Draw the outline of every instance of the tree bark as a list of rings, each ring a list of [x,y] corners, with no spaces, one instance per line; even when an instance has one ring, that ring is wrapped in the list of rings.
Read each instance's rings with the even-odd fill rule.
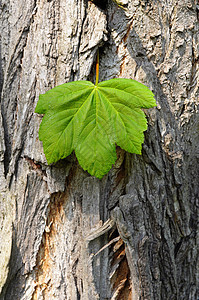
[[[145,0],[128,1],[127,11],[120,8],[111,1],[94,2],[79,0],[11,0],[1,0],[0,88],[1,93],[0,142],[0,300],[57,299],[79,300],[113,299],[183,299],[196,300],[199,296],[197,289],[197,251],[198,241],[197,214],[199,195],[199,113],[199,70],[198,66],[199,52],[199,4],[197,0],[163,0],[159,1]],[[42,117],[34,113],[39,94],[65,82],[86,79],[94,81],[96,51],[100,47],[100,81],[116,77],[133,78],[147,85],[154,92],[158,107],[147,111],[148,126],[141,156],[127,153],[117,147],[118,160],[107,175],[100,181],[81,169],[74,154],[52,166],[48,166],[38,136],[39,127]]]

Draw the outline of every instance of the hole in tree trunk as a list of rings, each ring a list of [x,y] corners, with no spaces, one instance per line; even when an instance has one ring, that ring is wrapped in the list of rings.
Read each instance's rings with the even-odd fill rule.
[[[125,246],[123,241],[120,237],[120,239],[110,247],[110,255],[109,253],[110,261],[110,270],[109,275],[111,287],[111,299],[118,300],[128,300],[132,299],[132,290],[131,285],[130,272],[125,251]],[[118,236],[119,234],[116,228],[112,233],[110,237],[110,240]]]
[[[97,6],[102,9],[105,10],[107,5],[107,0],[91,0],[91,2],[92,2]]]

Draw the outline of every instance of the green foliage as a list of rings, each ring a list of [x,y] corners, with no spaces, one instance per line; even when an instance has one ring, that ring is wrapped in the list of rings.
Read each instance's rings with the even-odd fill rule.
[[[35,112],[41,114],[45,114],[39,129],[39,138],[43,143],[44,152],[48,163],[50,164],[66,157],[74,150],[77,158],[83,169],[88,171],[92,175],[101,178],[109,171],[116,160],[116,144],[125,150],[131,153],[141,154],[142,144],[144,140],[144,136],[143,131],[147,130],[147,123],[145,115],[141,108],[148,108],[156,106],[156,104],[153,93],[144,85],[134,80],[128,79],[118,78],[100,82],[97,86],[88,81],[80,81],[65,83],[50,90],[40,96]]]
[[[118,0],[113,0],[119,7],[125,10],[126,10],[126,8],[123,3],[122,1]]]

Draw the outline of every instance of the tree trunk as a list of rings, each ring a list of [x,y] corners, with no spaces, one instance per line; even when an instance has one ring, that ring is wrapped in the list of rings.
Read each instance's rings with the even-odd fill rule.
[[[197,212],[199,196],[199,113],[199,70],[198,66],[199,52],[198,34],[199,30],[199,4],[197,0],[163,0],[159,1],[145,0],[128,1],[127,10],[123,10],[111,1],[94,2],[79,0],[1,0],[0,88],[1,92],[0,175],[0,300],[58,299],[62,300],[127,299],[183,299],[197,300]],[[147,85],[154,92],[158,106],[146,112],[149,126],[145,136],[142,155],[133,155],[117,148],[118,160],[109,173],[101,180],[92,177],[79,166],[74,154],[52,166],[48,166],[43,151],[42,144],[38,139],[38,130],[42,117],[34,113],[39,94],[65,82],[86,79],[94,81],[96,51],[100,46],[100,81],[116,77],[133,78]]]

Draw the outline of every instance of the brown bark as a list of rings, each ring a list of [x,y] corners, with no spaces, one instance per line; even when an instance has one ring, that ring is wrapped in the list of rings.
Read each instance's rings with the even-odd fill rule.
[[[1,1],[0,89],[1,93],[0,146],[0,300],[54,299],[85,300],[104,299],[186,299],[197,300],[197,245],[197,214],[199,195],[199,113],[199,73],[198,69],[199,47],[198,37],[199,27],[199,4],[196,0],[128,1],[128,10],[119,9],[113,2],[101,3],[101,8],[95,3],[79,0],[42,0],[38,1],[24,0]],[[149,86],[155,94],[158,106],[146,112],[149,126],[146,133],[142,156],[129,154],[117,148],[118,160],[109,173],[101,180],[92,177],[79,166],[74,154],[53,166],[48,166],[38,136],[38,132],[41,116],[33,113],[40,94],[55,86],[68,81],[94,78],[94,66],[96,51],[100,46],[100,80],[120,77],[133,78]]]

